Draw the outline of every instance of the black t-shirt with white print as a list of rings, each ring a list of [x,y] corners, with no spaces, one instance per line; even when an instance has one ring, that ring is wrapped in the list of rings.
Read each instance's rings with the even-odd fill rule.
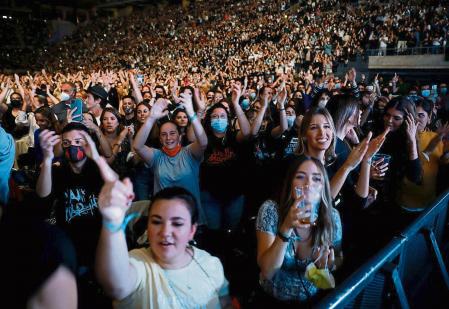
[[[97,243],[101,227],[101,216],[98,206],[98,196],[103,183],[98,167],[92,160],[87,159],[80,174],[75,174],[65,161],[60,167],[54,167],[52,170],[52,195],[56,200],[56,217],[57,225],[65,230],[73,242],[77,255],[79,265],[84,266],[92,266],[94,260]]]

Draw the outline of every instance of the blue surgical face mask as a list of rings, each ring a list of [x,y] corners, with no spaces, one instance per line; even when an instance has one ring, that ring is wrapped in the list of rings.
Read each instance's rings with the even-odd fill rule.
[[[336,83],[335,85],[335,89],[340,89],[341,88],[341,84],[340,83]]]
[[[289,128],[293,126],[294,122],[295,122],[296,116],[287,116],[287,120],[288,126]]]
[[[444,87],[440,89],[441,95],[445,96],[447,93],[447,89],[448,88]]]
[[[246,98],[242,100],[241,105],[241,106],[243,110],[247,110],[249,108],[250,104],[250,100]]]
[[[251,100],[255,100],[256,96],[256,93],[250,93],[249,97],[250,97]]]
[[[217,118],[219,119],[212,119],[211,122],[211,126],[214,131],[218,133],[223,133],[226,131],[228,124],[228,123],[227,119],[221,118]]]
[[[426,98],[430,96],[430,90],[428,89],[424,90],[422,90],[421,93],[422,96]]]

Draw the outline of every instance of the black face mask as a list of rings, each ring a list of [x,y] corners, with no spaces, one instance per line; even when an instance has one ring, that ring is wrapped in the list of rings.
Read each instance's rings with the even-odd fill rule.
[[[14,108],[18,108],[22,107],[22,100],[20,99],[12,99],[11,102],[11,106]]]
[[[66,159],[70,162],[75,163],[80,161],[84,159],[86,156],[84,148],[81,146],[76,146],[72,145],[68,147],[65,147],[64,150],[64,155]]]

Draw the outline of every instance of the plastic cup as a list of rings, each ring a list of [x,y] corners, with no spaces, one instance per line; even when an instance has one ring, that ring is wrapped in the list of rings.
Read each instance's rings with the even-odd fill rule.
[[[381,164],[383,165],[385,164],[389,164],[389,163],[391,159],[391,156],[387,154],[378,153],[374,155],[372,159],[372,164],[373,164],[380,161],[382,158],[383,160]]]
[[[303,186],[299,186],[295,187],[296,197],[304,196],[303,200],[298,204],[298,208],[305,208],[307,216],[299,221],[303,224],[308,224],[315,225],[318,218],[319,212],[319,208],[321,200],[321,196],[322,186],[320,185],[307,185]]]

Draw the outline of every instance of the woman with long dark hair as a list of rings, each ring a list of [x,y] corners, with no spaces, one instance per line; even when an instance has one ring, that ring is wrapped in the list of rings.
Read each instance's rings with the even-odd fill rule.
[[[341,264],[343,256],[341,249],[342,229],[339,213],[333,208],[329,182],[325,168],[319,160],[308,156],[299,156],[292,161],[286,174],[279,201],[267,200],[259,210],[256,227],[257,233],[257,260],[261,271],[260,282],[263,291],[270,296],[264,301],[276,303],[276,300],[292,304],[297,304],[311,301],[317,294],[319,289],[309,280],[305,276],[306,267],[314,262],[317,268],[322,269],[327,268],[332,270]],[[312,225],[304,220],[311,215],[301,204],[304,200],[304,195],[298,195],[297,190],[300,186],[315,187],[318,192],[318,203],[317,216]],[[286,305],[281,302],[276,305]]]
[[[117,110],[111,107],[106,107],[103,111],[100,117],[101,124],[100,128],[110,145],[112,150],[112,156],[108,160],[114,170],[122,177],[129,176],[129,171],[128,156],[131,151],[131,147],[133,140],[134,131],[132,126],[128,127],[123,126],[121,118]]]

